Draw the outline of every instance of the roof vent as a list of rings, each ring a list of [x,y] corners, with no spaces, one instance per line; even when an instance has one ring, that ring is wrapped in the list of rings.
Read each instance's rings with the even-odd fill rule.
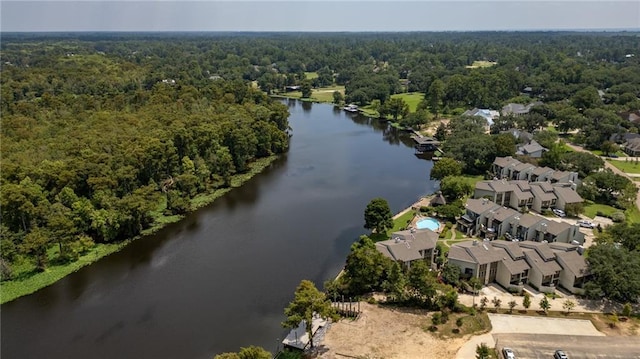
[[[484,245],[483,243],[482,247],[486,250],[488,251],[488,248],[485,243]]]

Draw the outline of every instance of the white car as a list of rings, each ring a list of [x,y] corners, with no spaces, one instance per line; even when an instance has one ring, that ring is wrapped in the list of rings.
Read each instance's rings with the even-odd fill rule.
[[[578,220],[577,223],[580,227],[588,228],[592,229],[596,227],[595,226],[593,222],[586,220]]]
[[[559,217],[566,217],[566,213],[563,210],[559,209],[552,209],[553,213]]]
[[[512,349],[510,348],[505,347],[502,351],[505,359],[516,359],[515,355]]]

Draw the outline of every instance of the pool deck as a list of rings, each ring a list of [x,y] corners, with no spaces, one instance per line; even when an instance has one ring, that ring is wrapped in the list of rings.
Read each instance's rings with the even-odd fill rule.
[[[433,195],[424,196],[410,206],[401,211],[397,214],[393,216],[394,220],[399,217],[412,210],[418,211],[422,207],[428,207],[435,194],[431,194]],[[429,217],[430,216],[422,216],[419,212],[414,217],[408,227],[417,228],[415,223],[421,219]],[[440,225],[437,231],[435,232],[439,233],[443,229],[444,225],[439,221]]]

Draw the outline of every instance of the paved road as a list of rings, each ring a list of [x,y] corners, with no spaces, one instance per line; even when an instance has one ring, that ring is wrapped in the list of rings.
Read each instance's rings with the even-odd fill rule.
[[[640,359],[640,340],[636,337],[607,337],[560,335],[534,334],[493,334],[499,351],[504,347],[508,347],[513,349],[517,359],[525,359],[552,358],[556,349],[563,349],[570,359]]]

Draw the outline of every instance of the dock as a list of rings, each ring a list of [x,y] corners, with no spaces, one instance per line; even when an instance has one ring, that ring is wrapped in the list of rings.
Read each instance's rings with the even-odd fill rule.
[[[422,154],[426,152],[432,152],[439,151],[439,147],[441,142],[432,137],[420,136],[416,135],[414,130],[414,134],[410,137],[414,140],[415,144],[414,148],[416,154]]]

